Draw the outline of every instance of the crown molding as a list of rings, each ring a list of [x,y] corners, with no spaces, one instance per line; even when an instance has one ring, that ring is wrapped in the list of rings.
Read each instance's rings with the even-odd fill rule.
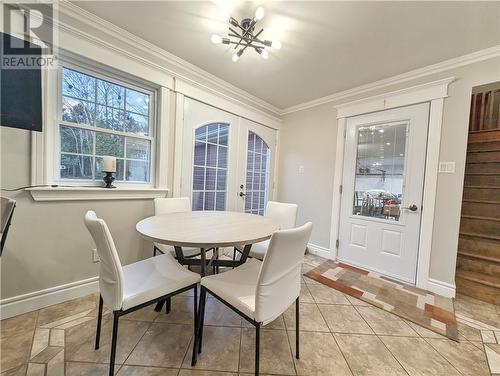
[[[149,42],[89,12],[66,0],[61,0],[58,5],[58,12],[75,19],[140,51],[157,58],[173,67],[172,69],[151,62],[147,63],[165,71],[168,74],[198,87],[207,88],[202,82],[208,83],[214,87],[208,89],[214,94],[223,96],[238,104],[272,118],[276,121],[280,121],[281,109],[227,82]],[[138,56],[81,31],[65,23],[58,21],[59,26],[68,31],[79,34],[93,41],[131,57],[139,59],[143,62],[147,62],[145,58]],[[188,77],[182,71],[186,72],[192,77]],[[225,92],[232,95],[223,94]]]
[[[424,67],[420,68],[398,75],[353,88],[300,104],[283,109],[280,114],[281,116],[332,102],[337,101],[375,90],[398,84],[463,66],[493,58],[500,56],[500,45],[481,50]]]

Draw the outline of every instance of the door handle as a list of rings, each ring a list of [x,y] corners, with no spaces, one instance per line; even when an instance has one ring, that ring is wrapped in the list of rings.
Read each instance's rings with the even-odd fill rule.
[[[239,192],[239,196],[242,197],[246,196],[246,194],[242,192]]]
[[[417,211],[418,210],[418,206],[415,204],[413,204],[408,207],[404,207],[401,209],[409,210],[413,212]]]

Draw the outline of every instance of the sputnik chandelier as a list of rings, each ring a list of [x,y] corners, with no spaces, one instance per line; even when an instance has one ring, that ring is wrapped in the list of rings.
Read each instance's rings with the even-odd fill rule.
[[[264,30],[262,27],[257,33],[256,28],[257,22],[261,20],[264,16],[264,11],[263,7],[258,7],[253,18],[246,18],[239,22],[234,18],[230,16],[229,21],[229,32],[227,37],[223,37],[215,34],[210,38],[214,44],[218,44],[229,45],[234,44],[234,49],[237,50],[232,57],[233,62],[237,62],[247,48],[253,49],[265,59],[269,58],[268,48],[280,49],[282,44],[278,41],[263,40],[259,38]]]

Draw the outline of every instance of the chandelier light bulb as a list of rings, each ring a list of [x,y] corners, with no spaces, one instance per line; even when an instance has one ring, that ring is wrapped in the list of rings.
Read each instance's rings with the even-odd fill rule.
[[[236,54],[233,54],[232,59],[233,62],[237,62],[239,59],[238,53],[234,53]]]
[[[260,6],[256,9],[255,16],[255,20],[258,21],[262,20],[264,16],[265,12],[264,13],[264,8],[261,6]]]
[[[281,49],[282,45],[280,41],[274,40],[276,41],[273,41],[271,46],[273,46],[271,47],[278,50]]]
[[[267,50],[265,49],[264,48],[261,52],[261,56],[265,59],[268,59],[269,55]]]
[[[222,37],[218,35],[214,34],[211,37],[211,39],[212,43],[217,44],[221,44],[222,42]]]

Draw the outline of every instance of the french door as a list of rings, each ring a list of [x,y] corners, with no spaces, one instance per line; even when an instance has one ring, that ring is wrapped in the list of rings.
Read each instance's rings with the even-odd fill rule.
[[[338,257],[342,261],[351,264],[411,283],[415,283],[417,267],[427,139],[429,110],[429,104],[426,103],[348,118],[346,124],[346,139],[345,144]]]
[[[220,210],[241,211],[262,215],[267,202],[271,198],[274,186],[274,167],[276,144],[276,131],[267,127],[189,98],[185,98],[184,105],[181,190],[181,195],[191,197],[193,210]]]

